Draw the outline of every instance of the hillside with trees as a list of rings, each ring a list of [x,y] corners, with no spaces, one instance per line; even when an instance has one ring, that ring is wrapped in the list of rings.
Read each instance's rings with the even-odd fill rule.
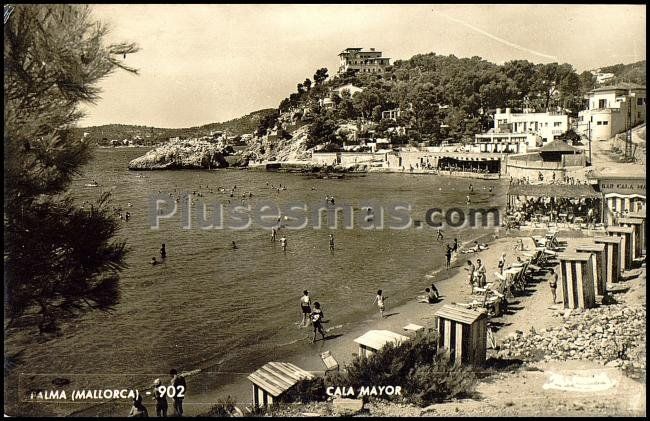
[[[587,71],[578,74],[571,64],[562,63],[535,64],[525,60],[515,60],[498,65],[476,56],[471,58],[459,58],[453,55],[445,56],[429,53],[414,56],[408,60],[398,60],[383,73],[356,73],[352,71],[327,78],[327,69],[318,69],[311,79],[298,83],[296,91],[281,101],[276,114],[271,114],[262,120],[256,132],[258,142],[265,143],[289,139],[294,128],[309,124],[307,147],[336,149],[335,145],[349,144],[360,138],[389,138],[392,144],[424,143],[432,145],[448,142],[472,141],[474,135],[493,127],[490,114],[495,108],[532,109],[536,111],[564,111],[574,116],[583,108],[583,95],[595,86],[596,77]],[[340,94],[333,89],[350,83],[364,90],[353,95],[344,89]],[[399,108],[400,114],[396,119],[382,119],[382,112]],[[349,125],[356,126],[354,137],[342,127]]]
[[[267,115],[275,113],[276,109],[262,109],[232,120],[187,128],[158,128],[150,126],[115,124],[78,128],[74,128],[74,135],[81,137],[84,133],[89,133],[88,138],[91,142],[103,146],[108,146],[113,139],[117,140],[141,138],[143,145],[153,145],[167,142],[170,137],[178,137],[182,139],[195,138],[209,135],[210,132],[218,131],[227,132],[231,137],[254,132],[261,122]]]
[[[627,82],[639,84],[645,86],[646,80],[646,61],[642,60],[631,64],[619,64],[603,67],[599,70],[603,73],[612,73],[616,76],[607,82],[607,85],[615,84],[621,82]]]

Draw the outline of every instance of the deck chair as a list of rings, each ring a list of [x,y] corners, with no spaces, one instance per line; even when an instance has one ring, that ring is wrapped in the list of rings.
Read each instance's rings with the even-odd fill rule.
[[[334,370],[339,371],[339,364],[336,359],[332,356],[330,351],[326,351],[322,353],[321,354],[321,358],[326,368],[325,373],[329,371],[333,371]]]

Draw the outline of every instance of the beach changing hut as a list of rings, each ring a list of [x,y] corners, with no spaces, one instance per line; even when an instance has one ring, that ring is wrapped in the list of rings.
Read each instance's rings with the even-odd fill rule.
[[[606,246],[601,243],[596,243],[591,240],[587,243],[580,243],[575,246],[576,252],[581,253],[590,253],[592,260],[592,279],[593,277],[596,295],[605,295],[606,291],[607,274],[605,250]]]
[[[409,337],[387,330],[370,330],[353,341],[359,344],[359,356],[364,357],[368,357],[379,350],[388,343],[392,343],[399,344],[409,339]]]
[[[623,262],[621,265],[623,271],[630,269],[632,264],[633,258],[633,247],[634,229],[630,227],[614,226],[610,226],[605,230],[609,236],[616,236],[621,238],[621,254],[623,258]]]
[[[269,362],[247,377],[253,384],[253,402],[255,406],[270,406],[275,400],[301,380],[306,379],[312,379],[316,377],[308,372],[290,363],[276,362]]]
[[[605,245],[606,278],[606,283],[617,283],[619,280],[619,275],[623,270],[621,264],[622,259],[621,248],[621,238],[617,237],[603,236],[598,236],[593,238],[594,242],[597,244],[601,244]]]
[[[562,253],[557,256],[560,261],[561,273],[562,292],[564,308],[572,309],[577,308],[591,308],[596,307],[594,282],[592,278],[593,274],[591,253]]]
[[[632,217],[622,217],[617,220],[620,226],[626,227],[630,227],[634,230],[632,238],[632,242],[633,246],[631,247],[633,256],[633,260],[634,259],[642,257],[643,251],[643,247],[644,235],[643,230],[644,220],[640,218]]]
[[[487,315],[485,311],[480,311],[461,307],[453,305],[445,305],[435,313],[438,333],[438,349],[444,349],[448,352],[451,361],[457,361],[463,364],[474,365],[481,365],[485,362],[487,345]]]
[[[637,219],[641,221],[640,233],[641,237],[640,242],[641,246],[640,247],[644,254],[646,250],[646,241],[645,230],[646,222],[645,224],[646,216],[645,211],[641,211],[637,212],[634,212],[627,215],[628,218],[632,218]]]

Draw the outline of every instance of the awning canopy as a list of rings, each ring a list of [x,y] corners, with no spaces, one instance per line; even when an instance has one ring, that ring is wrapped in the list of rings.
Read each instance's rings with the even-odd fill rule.
[[[507,195],[514,196],[554,197],[559,198],[602,198],[602,194],[600,192],[596,191],[593,185],[585,184],[579,184],[575,185],[567,184],[521,184],[517,185],[511,185]]]

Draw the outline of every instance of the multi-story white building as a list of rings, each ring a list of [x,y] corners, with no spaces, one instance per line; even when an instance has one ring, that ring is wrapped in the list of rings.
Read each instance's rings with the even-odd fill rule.
[[[535,149],[541,139],[536,135],[531,133],[498,133],[492,130],[487,133],[475,135],[475,142],[471,150],[472,152],[483,153],[525,153],[530,149]]]
[[[348,69],[352,69],[356,71],[367,73],[381,73],[385,71],[385,67],[389,65],[390,58],[382,57],[382,51],[376,51],[374,47],[367,50],[360,48],[348,48],[339,54],[340,62],[339,73],[345,73]]]
[[[606,140],[619,133],[623,132],[629,128],[645,122],[646,104],[646,88],[640,85],[628,83],[623,83],[616,85],[597,88],[589,92],[586,97],[588,102],[587,109],[578,113],[578,132],[594,140]]]
[[[497,108],[494,118],[494,125],[495,131],[500,132],[506,131],[509,129],[511,133],[528,134],[533,134],[541,137],[541,146],[550,142],[556,139],[567,131],[569,127],[569,120],[568,115],[563,112],[550,111],[542,113],[536,113],[526,109],[521,113],[513,113],[510,108],[506,108],[504,113],[501,108]]]

